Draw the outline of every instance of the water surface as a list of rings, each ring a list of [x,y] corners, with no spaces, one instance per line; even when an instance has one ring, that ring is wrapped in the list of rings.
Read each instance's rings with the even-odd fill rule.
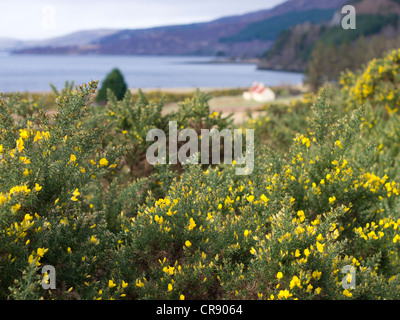
[[[297,84],[302,82],[304,76],[298,73],[258,70],[255,64],[215,63],[205,63],[214,59],[210,57],[194,57],[138,56],[88,55],[83,56],[55,55],[1,55],[0,60],[0,92],[37,92],[50,91],[49,82],[61,89],[67,80],[80,84],[94,80],[102,81],[111,70],[116,67],[120,69],[129,88],[215,88],[246,87],[251,86],[253,82],[257,81],[269,86],[284,84]]]

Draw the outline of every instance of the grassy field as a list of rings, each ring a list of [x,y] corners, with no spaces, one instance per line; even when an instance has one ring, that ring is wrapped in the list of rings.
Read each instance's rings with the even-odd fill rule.
[[[234,124],[240,124],[246,121],[250,118],[256,117],[260,114],[260,110],[265,106],[265,103],[252,100],[245,100],[241,94],[236,94],[232,95],[226,95],[212,97],[209,102],[210,110],[213,112],[221,112],[223,116],[228,116],[229,114],[233,114]],[[301,94],[294,94],[292,95],[288,94],[278,98],[273,102],[278,103],[286,104],[302,99],[303,95]],[[164,89],[162,92],[184,94],[194,94],[196,89]],[[163,112],[166,114],[172,111],[177,111],[179,102],[169,102],[171,103],[166,103]],[[201,88],[200,91],[205,92],[209,92],[213,96],[213,89]]]

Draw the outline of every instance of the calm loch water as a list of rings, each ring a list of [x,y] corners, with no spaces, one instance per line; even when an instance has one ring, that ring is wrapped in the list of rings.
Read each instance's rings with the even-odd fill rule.
[[[61,90],[67,80],[80,84],[94,80],[102,81],[111,70],[116,67],[120,69],[124,76],[129,88],[213,88],[246,87],[251,86],[253,82],[258,81],[270,86],[282,84],[297,84],[302,82],[304,75],[297,73],[274,71],[265,71],[257,70],[255,64],[213,63],[207,63],[214,58],[208,57],[176,57],[154,56],[77,56],[55,55],[1,55],[0,60],[0,92],[4,93],[17,91],[42,92],[51,90],[49,83],[53,84]]]

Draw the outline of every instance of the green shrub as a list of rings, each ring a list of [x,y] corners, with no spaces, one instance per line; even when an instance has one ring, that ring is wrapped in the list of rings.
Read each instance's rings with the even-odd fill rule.
[[[122,74],[118,68],[114,68],[106,77],[102,84],[102,86],[98,93],[96,98],[97,102],[103,102],[107,101],[108,95],[108,89],[112,92],[118,100],[122,100],[127,90],[127,85]]]

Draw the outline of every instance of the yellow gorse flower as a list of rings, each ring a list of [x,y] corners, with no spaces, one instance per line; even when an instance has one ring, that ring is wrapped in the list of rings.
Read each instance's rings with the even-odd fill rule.
[[[37,131],[35,136],[34,138],[34,142],[36,142],[43,139],[43,137],[40,131]]]
[[[246,198],[249,202],[253,202],[254,198],[254,195],[250,195],[247,197]]]
[[[190,218],[190,225],[188,227],[189,230],[191,230],[195,228],[196,226],[196,224],[193,218]]]
[[[20,137],[25,140],[29,138],[29,133],[28,131],[24,129],[20,129],[19,131],[20,133]]]
[[[79,189],[78,191],[78,187],[73,193],[73,197],[72,195],[71,200],[76,202],[77,200],[78,202],[77,196],[81,195],[80,194]]]
[[[16,146],[19,152],[22,152],[23,151],[25,147],[24,146],[24,142],[21,136],[17,141],[16,144]]]
[[[44,255],[48,250],[49,249],[43,248],[38,248],[37,250],[37,254],[39,257],[43,257]]]
[[[297,286],[298,287],[302,288],[300,279],[296,276],[293,276],[293,277],[290,283],[290,289],[292,289]]]
[[[316,243],[317,249],[320,253],[323,253],[324,251],[325,244],[322,244],[317,241]]]
[[[99,162],[100,166],[105,167],[103,166],[107,166],[109,162],[108,162],[106,158],[102,158]]]
[[[352,293],[346,289],[343,291],[343,295],[345,295],[347,297],[352,297]]]
[[[280,292],[278,294],[278,298],[281,299],[287,299],[293,296],[294,295],[290,293],[289,290],[280,290]]]
[[[108,283],[108,287],[111,288],[115,287],[116,285],[113,280],[109,280]]]
[[[90,242],[95,244],[98,245],[100,241],[94,236],[92,235],[90,239]]]
[[[136,286],[140,288],[144,286],[144,283],[139,279],[137,279],[136,282]]]

